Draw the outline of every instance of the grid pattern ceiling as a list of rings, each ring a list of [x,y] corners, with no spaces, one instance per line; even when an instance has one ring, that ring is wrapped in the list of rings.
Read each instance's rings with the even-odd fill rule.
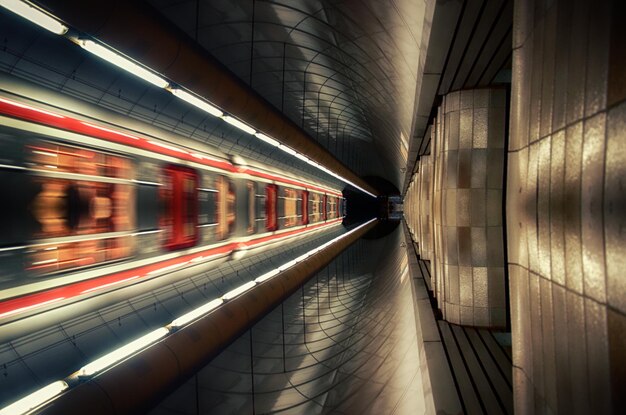
[[[401,178],[400,169],[405,167],[412,119],[418,70],[418,61],[425,2],[417,0],[395,0],[383,2],[374,0],[339,1],[335,0],[149,0],[150,4],[225,65],[229,69],[346,164],[359,174],[384,176],[399,187]]]

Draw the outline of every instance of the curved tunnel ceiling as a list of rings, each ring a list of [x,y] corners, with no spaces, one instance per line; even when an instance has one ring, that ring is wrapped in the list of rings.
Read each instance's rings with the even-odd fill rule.
[[[299,126],[358,174],[383,176],[401,189],[406,163],[418,75],[418,63],[425,3],[412,0],[397,0],[386,2],[371,0],[350,1],[304,0],[223,0],[207,2],[195,0],[148,0],[154,7]]]

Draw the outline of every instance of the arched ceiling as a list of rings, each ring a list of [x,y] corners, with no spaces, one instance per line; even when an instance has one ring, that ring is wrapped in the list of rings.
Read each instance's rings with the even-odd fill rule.
[[[150,4],[267,100],[358,174],[383,176],[401,189],[411,132],[417,83],[420,77],[418,63],[426,2],[417,0],[393,0],[389,1],[365,0],[147,0]]]

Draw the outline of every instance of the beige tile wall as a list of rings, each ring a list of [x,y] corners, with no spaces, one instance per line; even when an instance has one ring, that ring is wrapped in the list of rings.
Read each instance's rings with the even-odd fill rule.
[[[625,202],[626,140],[626,43],[624,1],[515,1],[513,69],[507,191],[507,224],[512,326],[515,406],[518,413],[616,413],[624,410],[626,391],[626,206]]]
[[[504,327],[506,323],[506,308],[503,221],[503,187],[506,93],[504,89],[478,89],[458,91],[446,95],[440,108],[435,130],[434,173],[434,202],[433,207],[434,229],[434,271],[438,303],[446,320],[455,324],[485,327]]]

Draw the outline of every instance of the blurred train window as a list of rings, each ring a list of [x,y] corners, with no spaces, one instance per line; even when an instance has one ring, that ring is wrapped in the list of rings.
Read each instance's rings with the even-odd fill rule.
[[[27,146],[29,151],[27,159],[30,165],[34,168],[39,170],[56,172],[71,173],[114,178],[129,179],[133,178],[133,172],[131,160],[125,157],[91,149],[62,145],[42,140],[42,141]]]
[[[300,218],[297,211],[297,207],[300,200],[298,196],[299,191],[292,189],[284,188],[284,196],[282,197],[284,201],[284,227],[292,227],[298,224]]]
[[[40,275],[97,265],[101,265],[112,261],[124,259],[132,255],[134,248],[134,238],[130,236],[120,236],[122,237],[100,238],[82,241],[59,243],[38,246],[28,250],[26,269],[36,275]]]
[[[98,150],[59,144],[39,139],[26,146],[26,162],[35,178],[34,182],[41,188],[30,207],[34,217],[40,225],[40,230],[31,236],[35,239],[131,230],[135,228],[134,193],[134,186],[122,182],[133,178],[133,164],[132,159]],[[87,176],[71,176],[67,174]]]
[[[219,240],[225,239],[230,236],[234,229],[236,217],[235,216],[235,208],[236,198],[234,185],[230,179],[221,175],[216,177],[216,189],[218,190],[218,194],[216,206],[217,216],[216,235],[216,239]]]
[[[130,185],[92,181],[80,181],[38,176],[33,179],[40,187],[40,191],[33,200],[30,209],[40,228],[32,237],[37,239],[110,232],[129,231],[135,228],[134,196],[134,187]]]
[[[309,216],[314,223],[322,220],[323,209],[322,208],[322,195],[318,193],[310,193],[309,196],[311,212],[310,211]]]
[[[278,189],[277,185],[273,184],[268,184],[265,189],[266,191],[266,227],[267,231],[274,231],[278,229],[278,211],[277,207],[278,203]]]
[[[198,220],[198,173],[193,169],[188,167],[175,165],[168,165],[163,170],[163,185],[160,189],[161,198],[165,206],[161,219],[161,227],[164,231],[164,247],[169,250],[173,250],[187,248],[195,245],[199,238],[197,226]]]
[[[337,218],[337,198],[335,197],[328,197],[328,219],[333,219]]]

